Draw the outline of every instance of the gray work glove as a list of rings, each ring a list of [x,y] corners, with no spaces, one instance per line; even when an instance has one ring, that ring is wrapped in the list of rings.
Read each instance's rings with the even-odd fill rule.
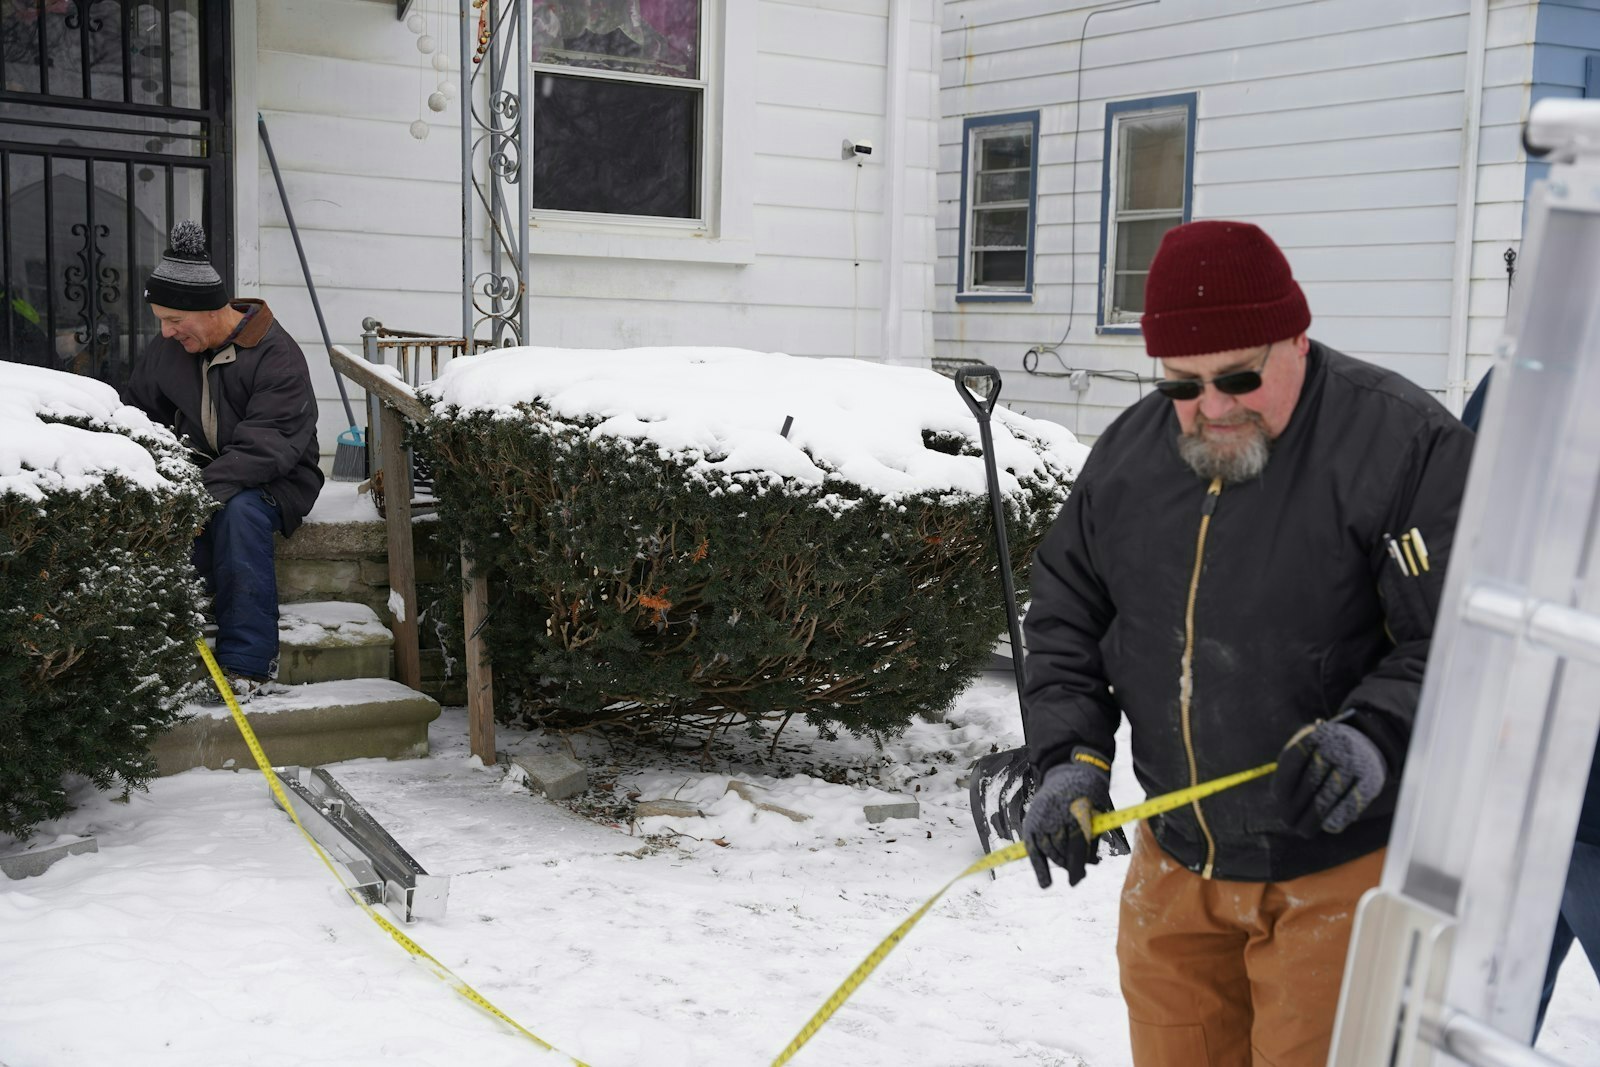
[[[1070,886],[1075,886],[1086,875],[1086,864],[1098,863],[1098,841],[1091,832],[1094,813],[1111,811],[1109,760],[1094,750],[1081,746],[1074,748],[1070,760],[1048,770],[1030,802],[1023,823],[1022,837],[1041,889],[1051,886],[1050,861],[1067,871]],[[1112,855],[1125,855],[1131,850],[1121,828],[1105,834]]]
[[[1307,726],[1295,733],[1280,753],[1272,785],[1283,819],[1295,832],[1308,839],[1320,831],[1338,833],[1351,826],[1382,790],[1387,782],[1386,762],[1376,744],[1355,727],[1334,719]]]

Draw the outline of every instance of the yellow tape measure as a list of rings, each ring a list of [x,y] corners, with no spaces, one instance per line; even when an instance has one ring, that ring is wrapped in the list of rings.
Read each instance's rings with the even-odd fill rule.
[[[213,681],[223,697],[255,761],[274,796],[325,865],[367,915],[413,957],[423,962],[458,994],[546,1050],[565,1056],[577,1067],[590,1066],[553,1046],[515,1021],[381,915],[345,883],[329,857],[298,819],[209,647],[200,639],[196,644]],[[959,880],[1027,857],[1025,844],[1015,843],[983,856],[949,881],[883,940],[835,991],[773,1062],[773,1067],[786,1065],[840,1008],[945,893]],[[1141,804],[1094,816],[1090,827],[1095,835],[1172,810],[1273,772],[1277,765],[1270,763],[1145,801]]]
[[[556,1048],[515,1021],[376,911],[345,882],[324,850],[302,824],[285,794],[254,733],[210,649],[203,640],[197,640],[197,645],[213,682],[223,697],[250,751],[275,798],[324,863],[350,896],[385,932],[414,958],[427,964],[437,977],[448,984],[456,993],[546,1050],[565,1056],[577,1067],[590,1067],[582,1061]]]
[[[854,993],[932,907],[955,883],[971,875],[990,870],[1027,857],[1026,845],[1018,842],[992,852],[972,864],[949,881],[879,944],[824,1003],[773,1063],[771,1067],[784,1067]],[[1270,763],[1147,800],[1137,805],[1094,816],[1090,828],[1096,836],[1130,823],[1172,810],[1273,772],[1278,764]]]

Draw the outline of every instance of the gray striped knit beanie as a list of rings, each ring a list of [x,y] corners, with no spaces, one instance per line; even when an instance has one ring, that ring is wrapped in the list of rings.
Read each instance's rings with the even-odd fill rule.
[[[191,219],[177,223],[171,233],[171,245],[146,283],[144,298],[148,303],[177,310],[194,311],[209,311],[219,309],[228,303],[228,291],[206,255],[206,236],[201,226]]]

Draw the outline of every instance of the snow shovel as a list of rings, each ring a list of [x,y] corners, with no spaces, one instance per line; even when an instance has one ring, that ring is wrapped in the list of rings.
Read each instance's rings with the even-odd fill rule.
[[[955,387],[979,425],[1001,582],[1006,610],[1018,701],[1021,711],[1024,680],[1023,651],[1006,527],[1004,504],[999,487],[990,420],[1002,386],[999,370],[987,364],[962,367],[955,373]],[[990,831],[1007,840],[1019,840],[1024,810],[1035,789],[1031,766],[1024,748],[995,752],[978,759],[970,774],[969,802],[983,852],[990,852]],[[982,400],[968,387],[968,381],[987,380],[989,384]]]

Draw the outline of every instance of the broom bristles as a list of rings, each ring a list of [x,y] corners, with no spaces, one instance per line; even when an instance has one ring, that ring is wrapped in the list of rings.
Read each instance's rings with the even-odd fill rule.
[[[352,427],[339,436],[332,472],[332,479],[338,481],[363,481],[367,476],[367,464],[366,449],[359,428]]]

